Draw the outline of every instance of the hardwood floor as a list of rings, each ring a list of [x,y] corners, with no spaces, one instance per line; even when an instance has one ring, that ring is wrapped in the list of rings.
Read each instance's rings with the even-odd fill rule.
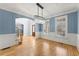
[[[79,56],[79,53],[75,47],[69,45],[58,43],[56,42],[43,39],[35,39],[35,37],[30,37],[32,36],[28,37],[24,36],[23,41],[24,42],[20,45],[15,46],[7,49],[5,50],[0,50],[0,55],[9,56]]]

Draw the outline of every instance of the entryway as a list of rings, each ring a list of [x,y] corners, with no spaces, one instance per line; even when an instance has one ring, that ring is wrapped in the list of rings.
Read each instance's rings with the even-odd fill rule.
[[[26,18],[16,18],[16,29],[17,37],[20,43],[22,43],[23,39],[23,36],[35,36],[35,28],[34,21],[30,19]]]

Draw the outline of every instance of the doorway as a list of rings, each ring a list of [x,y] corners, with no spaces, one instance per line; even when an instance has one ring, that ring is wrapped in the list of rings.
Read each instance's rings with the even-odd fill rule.
[[[23,36],[24,32],[23,34],[24,26],[23,24],[18,24],[20,23],[16,24],[16,30],[17,38],[20,44],[21,42],[22,44],[23,38]]]
[[[32,26],[33,20],[31,20],[27,18],[16,18],[16,30],[18,31],[16,31],[18,42],[21,43],[23,42],[23,37],[26,36],[27,37],[32,36],[31,32],[32,34]]]
[[[32,25],[32,36],[35,36],[35,25]]]

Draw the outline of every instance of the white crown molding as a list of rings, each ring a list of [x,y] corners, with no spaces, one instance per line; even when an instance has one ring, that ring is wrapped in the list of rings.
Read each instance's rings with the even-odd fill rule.
[[[74,9],[72,10],[66,11],[54,14],[49,16],[48,18],[54,17],[62,15],[67,14],[78,11],[78,9]]]
[[[33,19],[33,16],[28,14],[23,14],[25,13],[15,11],[8,9],[4,8],[0,8],[1,9],[7,11],[18,14],[25,16],[29,18]]]
[[[50,15],[45,18],[48,18],[55,17],[61,15],[71,13],[76,11],[79,10],[79,8],[77,8],[72,10],[61,12],[54,14]],[[31,15],[27,13],[20,12],[14,11],[13,10],[1,7],[0,8],[1,9],[8,11],[15,13],[26,16],[27,17],[34,19],[33,15]]]

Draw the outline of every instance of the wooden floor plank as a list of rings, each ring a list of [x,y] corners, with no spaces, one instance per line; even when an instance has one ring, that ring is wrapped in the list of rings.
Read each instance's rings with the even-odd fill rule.
[[[24,42],[20,45],[15,46],[7,49],[5,50],[0,50],[0,55],[9,56],[79,56],[79,52],[77,50],[74,46],[70,46],[70,45],[63,44],[56,42],[43,39],[36,39],[35,37],[29,36],[24,36],[23,41]]]

